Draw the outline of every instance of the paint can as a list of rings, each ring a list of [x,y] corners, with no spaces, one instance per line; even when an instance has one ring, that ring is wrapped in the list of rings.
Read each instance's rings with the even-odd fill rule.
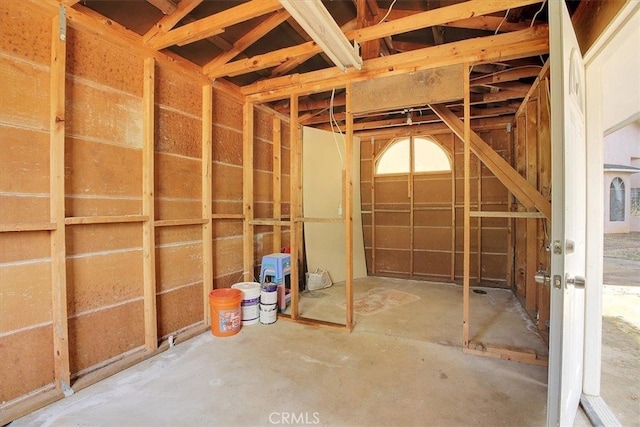
[[[240,282],[231,286],[231,288],[241,290],[243,295],[241,303],[242,311],[242,324],[245,325],[257,324],[259,320],[259,305],[261,290],[260,284],[255,282]]]
[[[223,337],[234,335],[240,331],[242,325],[241,318],[241,311],[242,291],[235,289],[224,288],[212,290],[209,294],[209,299],[211,322],[211,331],[214,336]]]
[[[277,285],[274,283],[263,283],[261,287],[260,302],[262,304],[268,305],[277,303]]]
[[[277,319],[277,303],[272,304],[260,304],[260,323],[267,325],[275,323]]]

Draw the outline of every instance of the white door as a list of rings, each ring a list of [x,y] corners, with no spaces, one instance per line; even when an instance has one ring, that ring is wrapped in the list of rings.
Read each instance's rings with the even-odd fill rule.
[[[583,353],[584,343],[584,279],[586,271],[586,149],[585,126],[585,88],[583,60],[564,0],[550,0],[549,5],[551,81],[552,184],[551,310],[547,419],[548,426],[572,426],[574,421],[582,390]]]

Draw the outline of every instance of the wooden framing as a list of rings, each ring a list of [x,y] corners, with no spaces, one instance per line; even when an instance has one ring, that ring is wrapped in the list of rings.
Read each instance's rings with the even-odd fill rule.
[[[298,260],[301,259],[302,248],[301,241],[302,234],[301,232],[302,224],[295,221],[302,216],[301,202],[301,162],[302,158],[301,147],[301,130],[298,119],[298,97],[292,94],[290,104],[291,105],[290,112],[290,215],[292,223],[290,230],[291,262],[291,272],[290,276],[291,290],[291,318],[296,321],[299,315],[298,310],[298,283],[300,271],[299,270]]]
[[[254,108],[253,104],[249,102],[245,102],[243,108],[243,213],[244,217],[243,226],[243,280],[251,280],[254,276],[254,232],[253,227],[250,222],[254,217],[254,188],[253,181],[254,175],[253,171],[254,159],[253,147],[254,141]]]
[[[469,342],[469,309],[470,275],[470,204],[471,200],[470,177],[471,139],[470,104],[469,77],[469,64],[465,64],[463,76],[464,90],[464,126],[463,130],[464,158],[463,164],[464,170],[464,201],[463,224],[463,292],[463,329],[462,333],[463,341],[463,347],[467,349]]]
[[[155,168],[154,164],[155,154],[155,141],[154,134],[155,122],[154,118],[155,112],[155,59],[146,57],[144,61],[143,92],[143,148],[142,183],[143,187],[142,196],[142,213],[148,218],[143,224],[143,283],[145,335],[145,347],[147,351],[153,351],[157,348],[158,342],[157,313],[156,306],[155,239],[155,206],[154,202],[155,186]]]
[[[211,325],[209,305],[209,294],[213,287],[213,235],[212,212],[212,153],[213,125],[212,121],[213,117],[213,90],[212,85],[207,84],[202,86],[202,169],[201,177],[202,205],[202,242],[203,252],[202,256],[203,280],[203,320],[205,325]]]
[[[58,15],[52,19],[51,60],[50,95],[50,110],[49,115],[50,139],[50,222],[56,226],[50,233],[51,261],[52,306],[54,365],[55,385],[57,390],[62,391],[66,395],[73,392],[70,387],[70,369],[67,303],[67,297],[65,211],[65,129],[66,109],[65,98],[66,76],[66,7],[60,6]]]
[[[279,221],[282,217],[282,168],[281,119],[274,116],[272,125],[273,139],[273,176],[272,180],[273,206],[273,218]],[[279,224],[275,224],[273,230],[273,252],[275,253],[280,251],[282,246],[282,238],[281,240],[282,226]]]
[[[343,204],[344,208],[343,213],[345,225],[345,249],[346,275],[345,279],[346,305],[346,328],[351,331],[354,325],[353,312],[353,185],[352,181],[353,155],[353,124],[352,101],[352,88],[350,84],[346,88],[347,112],[346,137],[345,140],[344,181],[343,188],[344,197]]]

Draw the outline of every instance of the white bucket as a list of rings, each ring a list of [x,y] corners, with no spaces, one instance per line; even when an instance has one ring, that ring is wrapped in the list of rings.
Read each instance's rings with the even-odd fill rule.
[[[262,304],[269,305],[277,303],[277,285],[274,283],[265,283],[261,285],[260,303]]]
[[[277,304],[276,303],[272,304],[260,304],[260,323],[265,324],[272,324],[276,322],[277,316]]]
[[[259,311],[259,304],[261,289],[260,284],[255,282],[241,282],[233,285],[230,287],[232,288],[241,290],[243,294],[243,298],[241,302],[242,320],[242,325],[249,325],[258,323],[260,314]]]

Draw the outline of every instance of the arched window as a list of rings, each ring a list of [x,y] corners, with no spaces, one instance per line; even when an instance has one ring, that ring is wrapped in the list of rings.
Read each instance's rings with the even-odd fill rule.
[[[431,139],[420,137],[413,137],[396,140],[392,143],[383,151],[376,164],[376,175],[409,173],[411,168],[414,173],[429,172],[446,172],[451,171],[451,165],[449,157],[440,145]],[[411,145],[413,142],[413,165],[411,165]]]
[[[624,182],[621,178],[617,177],[612,180],[610,187],[610,222],[625,221],[625,187]]]

